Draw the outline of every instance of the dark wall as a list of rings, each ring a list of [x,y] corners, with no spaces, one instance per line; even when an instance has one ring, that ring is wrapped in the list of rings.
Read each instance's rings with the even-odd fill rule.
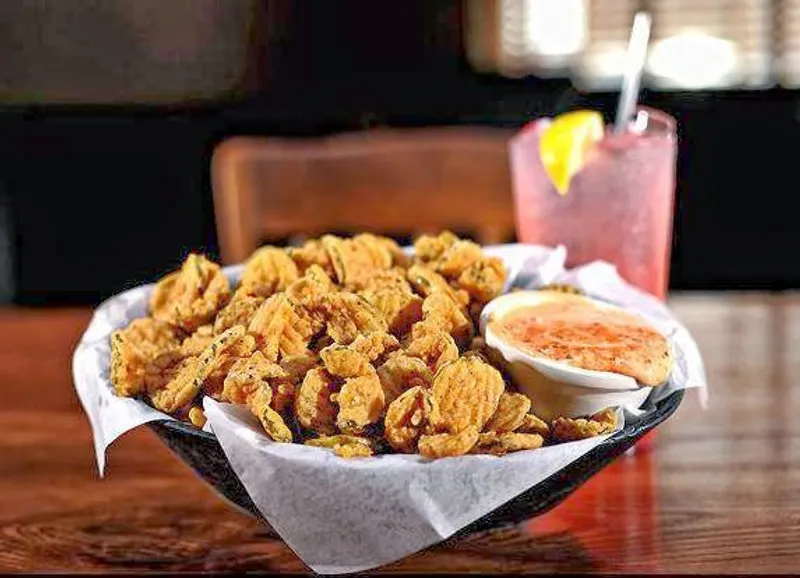
[[[465,60],[460,33],[460,2],[281,2],[260,4],[250,27],[248,81],[228,95],[200,102],[99,105],[15,104],[0,110],[0,190],[10,201],[14,241],[14,296],[19,303],[95,302],[115,292],[152,279],[178,264],[188,249],[202,249],[216,255],[207,165],[214,146],[225,137],[236,134],[318,135],[372,125],[483,124],[518,126],[538,114],[551,114],[582,105],[612,110],[614,96],[578,94],[565,82],[547,82],[533,78],[510,80],[472,73]],[[758,93],[694,94],[644,94],[644,100],[677,116],[680,124],[679,187],[672,283],[673,288],[800,286],[800,264],[789,257],[800,249],[788,185],[793,181],[793,144],[800,139],[794,92],[772,91]]]

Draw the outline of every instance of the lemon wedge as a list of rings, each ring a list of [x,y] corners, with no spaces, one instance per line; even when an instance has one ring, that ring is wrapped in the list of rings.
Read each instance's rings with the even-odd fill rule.
[[[556,116],[541,137],[539,147],[541,161],[545,171],[550,178],[559,194],[563,196],[567,194],[570,182],[573,177],[583,165],[586,155],[597,142],[603,137],[604,129],[604,124],[602,116],[599,112],[588,110],[578,110]]]

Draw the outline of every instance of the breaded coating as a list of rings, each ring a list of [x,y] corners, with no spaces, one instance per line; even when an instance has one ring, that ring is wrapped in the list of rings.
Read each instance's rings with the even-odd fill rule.
[[[230,288],[228,280],[218,265],[197,254],[189,254],[179,270],[164,277],[155,286],[149,302],[149,312],[153,318],[173,325],[188,333],[192,332],[202,325],[210,322],[216,314],[227,302],[230,297]]]
[[[178,347],[179,343],[177,332],[168,323],[151,318],[134,319],[125,329],[114,331],[111,336],[111,353],[110,378],[117,394],[121,396],[134,396],[143,392],[145,387],[146,366],[161,354]]]
[[[284,293],[278,293],[267,299],[260,307],[251,321],[247,331],[256,337],[257,345],[268,360],[276,362],[283,356],[304,354],[308,349],[309,343],[313,333],[313,325],[307,314],[298,306],[292,303]]]
[[[428,426],[430,416],[435,413],[435,403],[429,389],[419,386],[415,386],[407,390],[389,404],[385,418],[384,436],[393,449],[400,452],[409,453],[416,451],[417,441]]]
[[[532,433],[525,433],[509,432],[503,433],[490,432],[480,434],[476,446],[472,449],[472,453],[481,454],[491,454],[500,456],[510,452],[540,448],[544,442],[544,438],[538,434]]]
[[[369,358],[364,354],[347,346],[335,344],[320,350],[320,357],[325,368],[331,375],[342,379],[347,378],[369,375],[374,372],[374,368],[371,364]]]
[[[534,414],[529,412],[524,418],[521,424],[516,430],[520,433],[535,433],[540,435],[547,441],[550,437],[550,426],[543,420]]]
[[[265,246],[255,251],[247,261],[240,280],[239,289],[245,295],[267,298],[276,293],[285,291],[289,285],[299,277],[298,269],[295,263],[283,249],[271,246]]]
[[[203,409],[198,406],[194,406],[190,408],[187,416],[190,422],[194,425],[199,428],[203,428],[207,420]]]
[[[470,298],[480,303],[486,303],[501,294],[509,273],[502,261],[496,257],[488,257],[484,256],[463,271],[459,276],[456,282],[457,286],[468,293]]]
[[[390,333],[399,338],[407,334],[415,322],[422,320],[422,311],[423,299],[417,295],[401,290],[388,288],[374,291],[366,291],[362,293],[363,297],[381,313]]]
[[[458,347],[450,334],[433,324],[429,324],[423,321],[416,323],[412,329],[411,339],[408,343],[405,352],[408,356],[420,358],[434,374],[444,365],[457,359],[459,355]]]
[[[400,291],[411,294],[413,290],[406,278],[406,270],[398,267],[390,269],[375,271],[365,280],[361,291],[365,293],[387,290],[391,290]]]
[[[500,397],[496,410],[484,427],[484,431],[491,432],[502,433],[515,431],[522,426],[531,407],[531,401],[529,397],[519,393],[512,393],[504,392]]]
[[[505,386],[501,375],[497,369],[474,356],[460,358],[446,365],[435,375],[432,388],[433,396],[438,406],[441,422],[433,424],[437,430],[458,433],[473,425],[480,432],[489,419],[496,411]]]
[[[449,284],[446,279],[432,269],[422,265],[415,265],[407,270],[407,278],[415,291],[424,297],[431,295],[436,292],[443,292],[453,299],[461,307],[466,308],[469,303],[469,295],[465,290],[456,289]]]
[[[329,255],[338,283],[352,289],[360,289],[373,272],[391,267],[394,259],[384,244],[375,242],[375,236],[364,234],[349,239],[345,239],[331,235],[326,235],[321,238],[322,243]]]
[[[169,380],[163,388],[149,392],[153,406],[167,413],[175,412],[192,402],[201,390],[204,382],[208,377],[215,367],[215,361],[221,357],[245,335],[245,330],[243,326],[235,326],[214,339],[198,357],[192,357],[185,360],[173,378]]]
[[[307,240],[301,247],[289,247],[286,251],[297,267],[300,274],[305,274],[307,270],[312,266],[317,266],[326,272],[327,275],[333,275],[334,271],[327,250],[321,241],[317,239]]]
[[[447,433],[428,435],[423,435],[419,438],[418,445],[419,453],[423,456],[430,459],[435,459],[447,457],[454,457],[464,455],[470,452],[477,442],[479,438],[478,429],[474,426],[470,426],[457,433]]]
[[[464,240],[458,240],[452,244],[430,264],[432,268],[445,277],[449,279],[453,279],[457,278],[474,263],[483,257],[483,253],[481,247],[472,241]]]
[[[348,347],[353,350],[363,354],[367,357],[370,363],[377,365],[383,362],[389,355],[400,348],[400,344],[396,337],[388,333],[382,332],[374,332],[366,335],[359,335]]]
[[[420,236],[415,240],[413,245],[415,258],[424,263],[429,263],[438,259],[454,244],[459,241],[458,237],[449,231],[443,231],[436,236],[424,234]]]
[[[308,371],[296,392],[294,407],[295,416],[302,427],[323,434],[330,435],[336,432],[336,420],[337,408],[331,399],[332,395],[337,387],[334,378],[322,368],[313,368]]]
[[[237,290],[228,304],[219,311],[214,321],[213,328],[213,334],[219,334],[235,325],[243,325],[248,327],[258,309],[265,301],[265,297],[255,296],[249,296]]]
[[[237,404],[246,404],[249,397],[262,386],[269,386],[271,381],[287,377],[286,373],[281,366],[268,360],[261,351],[256,351],[250,357],[238,359],[230,368],[227,376],[224,381],[221,400]]]
[[[588,418],[573,418],[559,417],[554,420],[551,425],[551,434],[554,441],[561,442],[565,442],[585,439],[613,432],[617,426],[616,411],[612,408],[607,408]]]
[[[437,326],[451,335],[459,347],[466,347],[473,335],[474,330],[472,321],[449,295],[443,292],[435,292],[425,298],[422,306],[423,320]]]
[[[208,371],[208,375],[203,382],[203,392],[207,395],[217,400],[221,399],[225,379],[228,375],[232,367],[238,360],[250,357],[256,349],[256,339],[251,335],[245,334],[233,342],[230,347],[226,348],[224,352],[220,353],[212,363]]]
[[[354,434],[361,434],[367,426],[377,422],[385,407],[385,396],[379,379],[373,367],[371,373],[357,377],[347,378],[338,393],[334,394],[331,399],[338,404],[339,408],[336,420],[336,425],[343,433]]]
[[[341,434],[339,435],[322,436],[306,440],[303,444],[315,447],[331,448],[337,456],[345,458],[360,457],[368,457],[374,454],[375,449],[374,444],[370,438]]]
[[[423,360],[407,355],[403,352],[388,356],[386,361],[377,368],[377,373],[384,391],[385,400],[388,405],[406,390],[416,387],[422,387],[428,389],[432,386],[433,378],[433,373]]]
[[[386,332],[387,328],[385,320],[379,311],[363,298],[353,293],[333,293],[325,296],[325,311],[327,327],[327,334],[338,344],[349,344],[361,334],[366,334],[374,332]]]

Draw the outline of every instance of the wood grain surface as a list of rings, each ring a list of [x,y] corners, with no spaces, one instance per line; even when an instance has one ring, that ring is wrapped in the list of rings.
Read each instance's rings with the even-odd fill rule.
[[[642,572],[647,571],[706,573],[791,572],[800,570],[800,430],[800,387],[800,296],[793,294],[711,294],[674,295],[670,303],[697,338],[706,360],[711,395],[709,409],[702,411],[694,394],[688,394],[679,412],[658,430],[654,450],[620,458],[556,509],[523,525],[469,537],[453,545],[438,545],[382,569],[386,572]],[[0,571],[97,571],[102,573],[140,571],[309,571],[283,543],[265,533],[256,521],[228,507],[145,429],[129,433],[111,447],[106,479],[97,478],[89,428],[71,384],[71,353],[90,317],[89,310],[0,310],[0,429]]]

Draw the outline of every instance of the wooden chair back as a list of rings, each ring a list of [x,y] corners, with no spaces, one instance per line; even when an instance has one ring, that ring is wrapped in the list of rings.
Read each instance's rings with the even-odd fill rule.
[[[219,144],[214,152],[211,170],[218,241],[223,264],[243,262],[264,240],[314,236],[333,231],[341,234],[365,231],[396,236],[407,236],[447,229],[472,236],[481,243],[503,242],[514,238],[514,219],[507,147],[512,131],[488,126],[408,129],[376,129],[321,138],[233,137]]]

